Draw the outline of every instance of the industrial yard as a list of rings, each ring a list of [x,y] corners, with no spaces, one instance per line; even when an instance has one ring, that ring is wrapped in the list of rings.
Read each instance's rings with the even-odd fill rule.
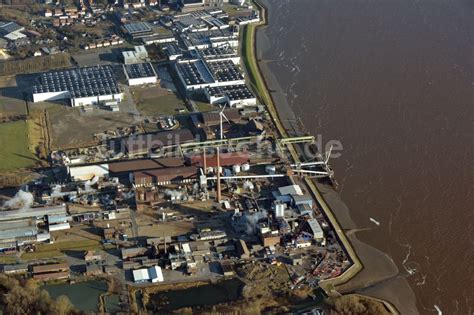
[[[118,32],[99,39],[87,38],[74,45],[76,67],[35,73],[18,78],[28,115],[41,113],[43,119],[37,128],[44,132],[44,153],[38,156],[44,166],[34,171],[40,175],[37,180],[25,183],[13,194],[3,196],[0,214],[0,259],[5,274],[19,275],[42,282],[73,282],[100,278],[114,283],[115,310],[136,313],[142,311],[162,312],[188,307],[203,307],[202,301],[193,301],[191,290],[189,303],[178,303],[172,289],[202,288],[211,292],[220,286],[229,288],[230,298],[217,298],[203,304],[248,303],[260,310],[288,311],[285,305],[302,303],[317,304],[325,297],[319,283],[340,276],[354,264],[307,180],[333,181],[333,173],[329,164],[330,152],[317,152],[314,137],[302,134],[289,137],[282,135],[272,119],[272,112],[251,87],[238,50],[242,29],[248,24],[260,21],[259,11],[244,2],[217,7],[202,7],[204,1],[198,5],[186,4],[180,12],[164,7],[154,10],[133,2],[125,4],[144,14],[140,20],[117,7],[114,14],[86,14],[80,10],[46,10],[44,22],[51,19],[57,32],[92,23],[117,26]],[[25,157],[3,167],[27,167],[26,159],[37,159],[25,149],[32,140],[25,138],[8,147],[16,153],[25,151]],[[108,46],[104,63],[88,57],[91,52]],[[23,133],[24,121],[1,123],[0,128],[9,128],[14,123]],[[153,59],[147,51],[160,51],[159,60]],[[101,299],[101,311],[106,303]]]

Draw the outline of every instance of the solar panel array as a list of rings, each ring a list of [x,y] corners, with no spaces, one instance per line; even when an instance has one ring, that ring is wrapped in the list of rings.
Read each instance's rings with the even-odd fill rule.
[[[201,53],[203,57],[216,57],[221,56],[223,57],[228,56],[232,56],[236,55],[236,51],[234,49],[225,46],[225,47],[208,48],[200,50]]]
[[[127,31],[129,34],[142,33],[147,32],[151,32],[152,30],[149,24],[144,22],[139,22],[135,23],[132,23],[124,25],[124,27]]]
[[[0,24],[0,34],[1,34],[5,35],[22,29],[23,27],[14,22],[7,22],[9,23],[4,23]]]
[[[208,66],[212,74],[217,81],[222,82],[226,82],[240,80],[244,79],[242,74],[232,61],[224,60],[225,61],[220,61],[208,62]]]
[[[156,75],[153,69],[153,66],[149,63],[141,63],[137,64],[125,65],[125,69],[127,73],[128,78],[133,79],[137,78],[156,77]]]
[[[42,84],[33,87],[33,93],[35,94],[40,93],[69,91],[72,98],[95,96],[103,95],[116,94],[120,93],[120,89],[115,78],[113,70],[110,66],[94,66],[96,67],[91,67],[43,73],[40,78]]]
[[[211,77],[207,77],[210,76],[201,61],[186,63],[178,63],[178,69],[181,73],[183,79],[188,86],[206,83],[210,83],[213,81]],[[208,75],[206,77],[206,72]]]
[[[211,96],[225,95],[232,101],[237,100],[241,100],[254,98],[254,96],[247,86],[244,84],[240,85],[234,85],[218,87],[211,87],[208,91]]]

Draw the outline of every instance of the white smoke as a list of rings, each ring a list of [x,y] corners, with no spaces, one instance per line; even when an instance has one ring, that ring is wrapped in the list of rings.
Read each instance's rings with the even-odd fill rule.
[[[94,190],[90,187],[96,184],[98,182],[99,178],[98,176],[94,176],[91,180],[87,180],[84,185],[85,187],[85,191],[89,191]]]
[[[30,209],[33,204],[34,200],[34,199],[33,195],[29,192],[23,191],[24,190],[19,190],[14,197],[4,203],[4,207],[9,208],[13,208],[20,207],[20,211],[26,210]]]
[[[195,195],[199,193],[199,184],[197,183],[196,182],[193,186],[192,191],[193,195]]]
[[[62,194],[62,189],[61,185],[56,185],[52,190],[51,197],[54,198],[60,197],[64,194]]]
[[[244,182],[243,187],[246,190],[253,191],[254,187],[254,185],[250,180],[249,182],[248,180]]]
[[[268,216],[268,214],[266,210],[262,210],[254,213],[248,213],[244,215],[244,218],[246,222],[246,232],[249,236],[250,235],[254,234],[256,231],[258,221]]]
[[[173,200],[181,200],[183,193],[181,191],[166,189],[164,193],[165,193],[165,195]]]

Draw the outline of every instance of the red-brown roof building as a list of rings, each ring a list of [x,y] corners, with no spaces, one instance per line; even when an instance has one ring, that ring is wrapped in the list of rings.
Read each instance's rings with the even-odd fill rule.
[[[248,151],[239,151],[241,152],[224,153],[220,153],[220,164],[222,167],[236,165],[241,165],[247,163],[249,160],[249,155]],[[204,167],[204,154],[198,155],[193,155],[186,158],[188,164],[197,166],[198,167]],[[217,154],[207,154],[206,157],[206,167],[217,167]]]

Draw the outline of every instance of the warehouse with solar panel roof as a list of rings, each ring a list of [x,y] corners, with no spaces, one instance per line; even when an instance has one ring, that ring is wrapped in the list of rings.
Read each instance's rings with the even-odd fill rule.
[[[139,63],[135,64],[123,65],[124,70],[127,80],[129,86],[139,85],[152,84],[156,84],[158,80],[157,75],[153,66],[151,63]]]
[[[120,88],[115,77],[115,74],[111,66],[96,66],[92,67],[87,67],[42,73],[40,77],[40,84],[33,86],[32,94],[33,102],[53,101],[62,100],[69,100],[72,107],[97,104],[101,102],[113,100],[120,102],[123,97],[123,93]]]

